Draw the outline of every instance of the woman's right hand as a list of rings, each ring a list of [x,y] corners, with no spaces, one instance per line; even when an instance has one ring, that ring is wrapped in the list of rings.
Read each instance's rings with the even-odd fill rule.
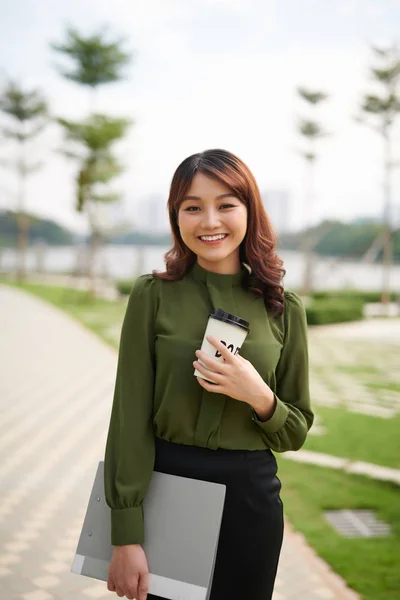
[[[115,546],[109,567],[107,587],[109,591],[115,591],[119,597],[126,597],[131,600],[146,600],[148,592],[148,568],[147,559],[144,550],[140,544],[128,544],[130,545]]]

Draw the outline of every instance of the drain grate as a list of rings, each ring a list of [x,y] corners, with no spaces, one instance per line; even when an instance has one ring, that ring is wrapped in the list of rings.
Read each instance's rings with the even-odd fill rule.
[[[344,510],[332,510],[324,511],[324,514],[329,523],[342,535],[346,537],[382,537],[387,536],[392,532],[389,525],[377,519],[373,511],[369,510],[354,510],[346,509]]]

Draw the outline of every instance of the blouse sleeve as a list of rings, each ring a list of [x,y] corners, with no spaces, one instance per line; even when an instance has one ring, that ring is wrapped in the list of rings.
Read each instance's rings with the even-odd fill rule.
[[[142,503],[150,483],[154,467],[155,453],[155,444],[152,419],[154,384],[155,378],[154,325],[157,305],[156,286],[156,278],[149,274],[137,277],[131,291],[121,331],[115,387],[105,451],[104,466],[104,488],[106,501],[111,510],[111,545],[140,544],[144,542],[143,512]]]
[[[285,291],[285,308],[284,312],[285,334],[280,358],[275,372],[276,378],[276,389],[274,394],[276,401],[275,411],[267,421],[260,421],[256,412],[251,409],[253,419],[261,429],[262,433],[271,449],[277,452],[300,449],[304,443],[308,432],[313,423],[314,417],[310,403],[308,342],[306,312],[300,298],[296,293]]]

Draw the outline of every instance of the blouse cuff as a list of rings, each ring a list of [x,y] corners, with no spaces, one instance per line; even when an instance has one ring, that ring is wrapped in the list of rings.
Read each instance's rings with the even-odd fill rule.
[[[136,507],[132,507],[120,509],[111,509],[111,544],[115,546],[131,544],[143,544],[144,540],[144,530],[143,509],[141,505]]]
[[[281,429],[285,423],[287,419],[289,414],[289,410],[285,403],[283,402],[274,394],[276,401],[276,406],[273,414],[268,420],[264,421],[260,421],[257,414],[251,406],[252,420],[254,421],[262,428],[264,432],[269,433],[275,433]]]

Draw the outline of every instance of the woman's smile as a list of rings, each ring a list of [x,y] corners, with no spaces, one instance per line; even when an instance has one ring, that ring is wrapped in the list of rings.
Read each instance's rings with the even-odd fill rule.
[[[224,234],[223,237],[215,235],[213,236],[203,236],[197,238],[206,245],[215,246],[219,245],[227,238],[229,234]]]

